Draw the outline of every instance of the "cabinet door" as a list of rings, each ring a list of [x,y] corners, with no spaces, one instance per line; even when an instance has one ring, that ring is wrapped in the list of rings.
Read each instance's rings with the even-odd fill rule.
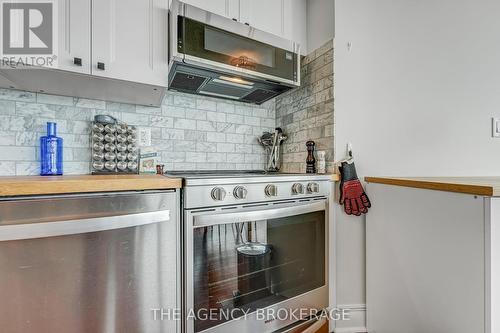
[[[162,86],[166,86],[168,65],[167,56],[167,28],[168,0],[92,0],[92,75]]]
[[[185,0],[184,2],[186,3],[205,10],[216,14],[224,16],[228,16],[227,8],[227,4],[226,0]]]
[[[6,77],[2,76],[2,74],[5,75],[0,69],[0,88],[4,88],[17,89],[18,87],[16,84]]]
[[[50,66],[50,68],[56,68],[62,70],[90,74],[91,53],[90,34],[91,33],[90,0],[61,0],[57,2],[58,25],[57,28],[58,35],[57,44],[57,66]],[[11,33],[23,42],[24,31],[22,25],[18,25],[12,28],[16,31]],[[38,62],[37,65],[44,66]],[[74,58],[78,58],[76,62]]]
[[[283,37],[294,42],[298,43],[300,46],[300,52],[303,56],[308,54],[307,36],[307,8],[306,0],[289,0],[284,2],[284,11],[283,20],[284,32]]]
[[[372,208],[366,218],[366,277],[367,321],[368,332],[402,332],[409,333],[432,332],[451,332],[456,333],[485,332],[485,254],[485,206],[484,199],[465,194],[391,186],[370,183],[367,188],[372,202]],[[421,309],[425,309],[425,320],[419,315],[414,315]]]
[[[240,21],[257,29],[271,33],[279,36],[283,36],[284,29],[283,25],[284,5],[285,0],[240,0]]]
[[[234,20],[240,21],[240,0],[228,0],[227,5],[227,11],[228,17]]]
[[[91,74],[91,44],[90,40],[91,32],[91,15],[90,17],[91,4],[90,0],[58,0],[58,69],[87,74]]]

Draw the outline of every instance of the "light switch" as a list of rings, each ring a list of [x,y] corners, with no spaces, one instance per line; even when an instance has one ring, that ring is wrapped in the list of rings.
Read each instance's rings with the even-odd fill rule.
[[[144,127],[138,129],[138,143],[140,147],[147,147],[151,146],[151,128],[148,128]]]
[[[496,138],[500,138],[500,118],[497,118],[493,117],[492,120],[492,137]]]

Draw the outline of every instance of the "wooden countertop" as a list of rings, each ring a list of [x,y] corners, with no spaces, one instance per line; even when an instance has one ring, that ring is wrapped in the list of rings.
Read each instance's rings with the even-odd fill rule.
[[[365,181],[369,183],[376,183],[390,185],[425,189],[461,193],[484,196],[500,196],[500,177],[407,177],[365,177]]]
[[[38,195],[102,192],[115,191],[150,190],[165,189],[177,189],[182,188],[183,183],[182,178],[177,178],[154,175],[70,175],[66,176],[16,176],[0,177],[0,197],[11,196]],[[331,181],[339,181],[339,175],[337,174],[331,174]]]
[[[155,175],[70,175],[66,176],[26,176],[0,177],[0,196],[44,195],[53,194],[83,193],[117,191],[141,190],[176,189],[182,187],[182,178],[173,178]]]

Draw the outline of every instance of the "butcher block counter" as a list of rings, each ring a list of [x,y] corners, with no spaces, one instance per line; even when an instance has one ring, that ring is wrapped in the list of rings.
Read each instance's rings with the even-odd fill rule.
[[[14,196],[37,195],[102,192],[119,191],[152,190],[173,189],[182,188],[182,178],[175,178],[156,175],[69,175],[67,176],[16,176],[0,177],[0,197]]]
[[[365,181],[369,183],[374,183],[424,189],[460,193],[484,196],[500,196],[500,177],[408,177],[366,177]]]

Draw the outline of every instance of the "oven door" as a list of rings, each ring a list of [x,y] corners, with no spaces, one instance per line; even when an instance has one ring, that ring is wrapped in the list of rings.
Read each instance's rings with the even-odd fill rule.
[[[291,324],[299,319],[294,316],[288,316],[282,311],[280,316],[266,316],[280,309],[322,309],[328,306],[327,248],[328,222],[327,202],[326,197],[314,200],[264,204],[251,206],[233,206],[201,211],[187,211],[186,218],[185,261],[186,265],[185,294],[186,298],[185,309],[187,332],[243,332],[271,332]]]

